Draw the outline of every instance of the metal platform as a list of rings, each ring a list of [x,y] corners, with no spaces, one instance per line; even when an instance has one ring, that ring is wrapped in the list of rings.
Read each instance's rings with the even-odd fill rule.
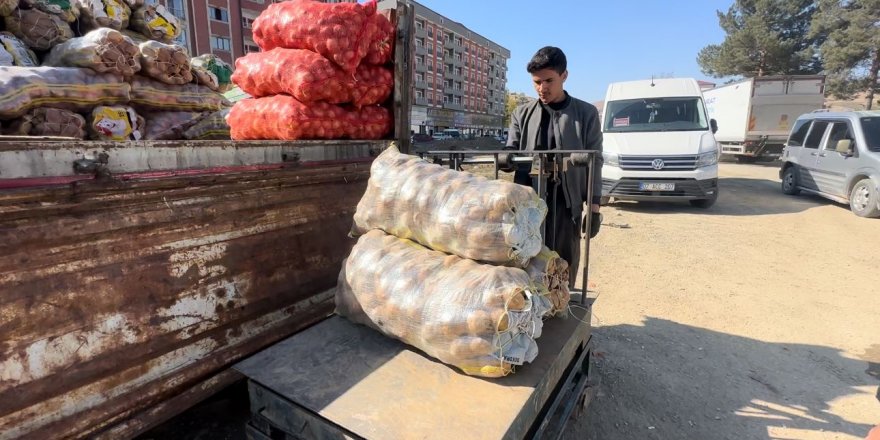
[[[557,438],[577,405],[586,406],[591,395],[589,386],[590,310],[573,309],[573,317],[548,319],[538,340],[539,354],[533,363],[518,368],[513,374],[501,379],[486,379],[467,376],[455,369],[432,359],[417,350],[368,328],[353,324],[338,316],[331,317],[239,363],[235,368],[249,378],[250,403],[253,419],[247,429],[251,439],[336,439],[353,438],[376,439],[481,439]],[[571,303],[578,302],[576,294]]]

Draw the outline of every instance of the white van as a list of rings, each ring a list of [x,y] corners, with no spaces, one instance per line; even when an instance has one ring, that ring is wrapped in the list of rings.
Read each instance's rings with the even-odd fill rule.
[[[688,200],[694,207],[709,208],[718,198],[718,161],[720,154],[713,134],[717,129],[717,123],[709,118],[697,80],[688,79],[661,79],[613,83],[608,87],[603,113],[603,202],[612,198],[622,200]]]

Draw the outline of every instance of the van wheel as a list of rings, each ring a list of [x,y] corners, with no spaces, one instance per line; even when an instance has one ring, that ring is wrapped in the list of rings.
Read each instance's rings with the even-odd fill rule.
[[[789,166],[784,172],[782,178],[782,192],[787,195],[797,195],[800,193],[800,189],[798,187],[799,182],[797,170],[795,166]]]
[[[877,205],[880,203],[880,195],[875,185],[871,179],[866,178],[858,182],[854,187],[850,195],[850,205],[852,212],[861,217],[874,218],[880,217],[880,206]]]
[[[753,156],[737,155],[739,156],[736,156],[737,160],[739,163],[748,164],[752,164],[757,162],[757,158]]]
[[[703,209],[707,209],[713,206],[716,203],[718,196],[717,190],[713,197],[706,199],[690,200],[689,203],[694,207]]]

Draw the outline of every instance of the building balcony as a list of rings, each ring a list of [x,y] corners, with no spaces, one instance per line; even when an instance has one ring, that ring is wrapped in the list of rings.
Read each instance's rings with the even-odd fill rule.
[[[415,36],[418,38],[425,38],[427,37],[427,33],[424,27],[420,28],[417,27],[415,31]]]
[[[458,96],[464,96],[464,91],[461,89],[452,88],[451,91],[452,94]]]
[[[427,66],[423,63],[416,63],[415,66],[415,71],[418,72],[426,72],[427,70]]]
[[[454,49],[455,47],[455,45],[452,39],[448,39],[450,40],[445,40],[444,45],[445,48],[450,49]]]
[[[417,79],[414,83],[414,87],[417,89],[427,89],[427,82],[423,81],[418,81]]]
[[[415,54],[418,55],[426,55],[428,54],[427,50],[424,46],[416,45],[415,50]]]
[[[463,111],[465,107],[461,104],[457,104],[449,102],[443,104],[443,107],[447,109],[454,110]]]
[[[444,62],[450,64],[454,63],[454,56],[452,55],[446,54],[443,58]]]
[[[429,105],[427,98],[423,97],[419,97],[415,98],[415,104],[418,105],[425,106]]]

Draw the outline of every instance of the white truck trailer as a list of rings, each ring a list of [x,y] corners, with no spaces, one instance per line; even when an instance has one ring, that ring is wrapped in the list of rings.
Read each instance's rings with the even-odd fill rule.
[[[715,137],[721,148],[721,154],[735,155],[740,162],[752,162],[760,158],[775,158],[780,156],[792,124],[802,114],[824,107],[825,76],[770,76],[750,78],[704,91],[703,94],[710,118],[717,120],[718,128]]]

